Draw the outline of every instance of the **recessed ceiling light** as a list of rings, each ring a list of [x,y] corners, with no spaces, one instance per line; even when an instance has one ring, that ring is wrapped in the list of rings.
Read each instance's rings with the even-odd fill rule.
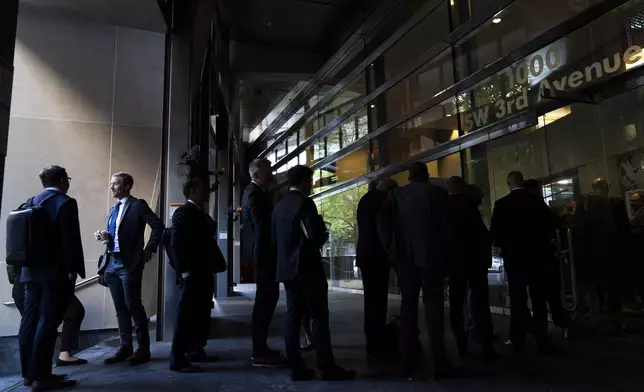
[[[501,22],[503,20],[500,18],[494,18],[492,22],[495,24],[497,24]]]
[[[371,108],[375,108],[375,105],[373,104],[372,103]]]

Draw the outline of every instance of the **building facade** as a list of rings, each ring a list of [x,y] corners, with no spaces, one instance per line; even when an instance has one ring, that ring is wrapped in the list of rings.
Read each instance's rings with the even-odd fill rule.
[[[250,135],[252,157],[267,157],[279,175],[298,163],[315,169],[314,199],[326,221],[331,224],[331,240],[324,249],[331,286],[361,290],[360,273],[354,266],[357,229],[355,214],[358,202],[372,180],[391,176],[402,185],[407,183],[406,166],[413,161],[425,161],[433,178],[439,181],[458,174],[482,189],[486,198],[480,210],[488,224],[495,201],[507,193],[506,175],[514,169],[542,182],[544,198],[553,210],[564,216],[588,193],[594,180],[607,180],[611,195],[627,201],[632,192],[644,189],[644,77],[644,0],[484,0],[403,1],[381,25],[341,56],[338,62],[288,94],[288,104],[281,103]],[[490,274],[492,305],[507,306],[502,262],[496,259]],[[398,290],[392,276],[392,293]]]

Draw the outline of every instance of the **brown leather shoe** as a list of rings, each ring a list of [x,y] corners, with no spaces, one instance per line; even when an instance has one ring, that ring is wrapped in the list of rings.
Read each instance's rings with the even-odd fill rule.
[[[120,348],[113,356],[109,357],[104,360],[104,363],[109,365],[110,364],[118,363],[127,361],[133,354],[133,352],[131,348]]]
[[[150,361],[151,359],[151,355],[149,349],[147,350],[139,348],[140,349],[137,349],[135,353],[128,358],[127,359],[128,362],[133,366],[144,364]]]

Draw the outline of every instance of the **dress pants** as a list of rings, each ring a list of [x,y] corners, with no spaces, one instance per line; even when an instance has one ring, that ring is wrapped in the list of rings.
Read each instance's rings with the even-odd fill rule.
[[[147,351],[150,347],[150,339],[148,325],[148,321],[142,301],[141,295],[142,279],[143,269],[139,268],[134,271],[130,272],[122,266],[111,271],[105,272],[105,281],[110,291],[116,310],[121,343],[121,347],[129,350],[133,348],[132,333],[132,318],[134,321],[139,348]]]
[[[364,293],[364,331],[367,343],[367,352],[384,351],[386,340],[385,332],[387,320],[389,273],[390,267],[387,265],[375,265],[361,268]]]
[[[446,352],[444,334],[444,315],[443,278],[442,274],[433,272],[428,269],[415,266],[404,265],[399,267],[399,275],[401,290],[401,323],[400,346],[402,366],[404,372],[413,372],[417,368],[418,342],[418,317],[419,295],[422,287],[422,296],[425,309],[425,320],[430,343],[430,358],[433,362],[432,370],[439,370],[448,364],[448,360]]]
[[[527,333],[532,333],[539,345],[543,346],[549,343],[547,332],[548,327],[547,304],[547,270],[543,267],[539,267],[528,264],[519,264],[521,260],[507,260],[507,274],[510,299],[511,318],[510,337],[511,342],[517,346],[524,345]],[[532,316],[528,307],[528,289],[532,306]]]
[[[63,315],[63,324],[61,334],[61,344],[60,351],[74,352],[79,346],[79,337],[81,325],[85,315],[85,310],[82,304],[76,296],[72,294],[69,304]],[[24,284],[20,282],[16,282],[12,290],[12,296],[21,315],[24,313],[24,293],[25,289]]]
[[[205,347],[208,337],[210,326],[211,305],[214,288],[214,279],[212,273],[206,272],[192,274],[186,279],[181,282],[181,294],[178,306],[170,358],[170,366],[184,366],[189,364],[188,355],[192,352]]]
[[[467,348],[467,334],[465,329],[464,308],[466,304],[468,293],[468,284],[470,289],[469,296],[469,313],[472,317],[476,327],[473,331],[474,337],[479,340],[485,349],[490,349],[493,344],[493,329],[489,301],[489,296],[487,274],[487,268],[475,268],[467,266],[454,271],[450,275],[450,288],[449,292],[450,310],[450,320],[451,328],[457,343],[459,350],[463,350]]]
[[[287,299],[287,319],[285,333],[286,352],[288,365],[293,369],[297,369],[303,366],[300,343],[300,333],[302,322],[302,318],[308,307],[312,322],[313,345],[316,351],[317,365],[319,370],[331,369],[336,365],[332,350],[329,326],[328,289],[326,278],[322,273],[322,276],[303,277],[301,276],[292,281],[284,282]]]
[[[22,376],[35,381],[43,380],[51,375],[52,363],[57,335],[57,329],[61,322],[64,313],[74,292],[74,282],[60,276],[57,280],[43,281],[32,281],[24,283],[24,305],[19,334],[19,339]]]
[[[275,280],[275,269],[270,267],[262,266],[257,266],[257,287],[255,301],[252,316],[252,330],[253,352],[254,357],[265,355],[268,351],[267,340],[273,315],[279,299],[279,284]]]

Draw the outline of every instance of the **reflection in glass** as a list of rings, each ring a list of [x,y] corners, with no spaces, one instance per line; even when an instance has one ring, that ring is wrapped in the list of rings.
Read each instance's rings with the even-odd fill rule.
[[[367,192],[368,188],[367,184],[361,184],[336,194],[316,200],[319,213],[330,227],[330,238],[323,248],[323,256],[327,263],[326,270],[330,286],[354,289],[362,289],[362,283],[360,273],[356,265],[357,224],[356,214],[358,204],[363,195]]]

